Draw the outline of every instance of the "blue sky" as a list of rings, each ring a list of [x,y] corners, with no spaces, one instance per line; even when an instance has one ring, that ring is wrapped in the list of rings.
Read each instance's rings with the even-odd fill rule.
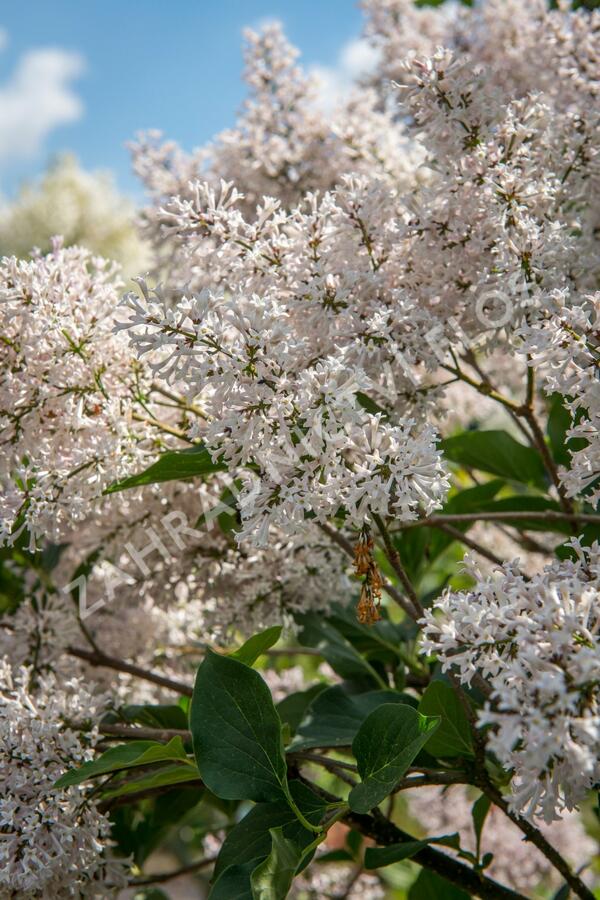
[[[355,0],[132,0],[13,0],[0,6],[0,192],[9,196],[22,179],[37,175],[53,154],[67,149],[75,152],[86,168],[108,168],[114,170],[119,186],[128,193],[137,193],[137,183],[131,172],[125,142],[141,129],[158,128],[188,150],[203,143],[231,122],[243,98],[241,47],[241,28],[272,18],[283,20],[288,36],[301,50],[304,64],[337,67],[341,49],[360,34],[362,18]]]

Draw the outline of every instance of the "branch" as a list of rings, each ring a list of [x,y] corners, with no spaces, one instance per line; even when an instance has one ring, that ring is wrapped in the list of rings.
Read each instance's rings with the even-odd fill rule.
[[[546,839],[539,829],[526,819],[511,811],[507,802],[487,777],[478,785],[481,789],[504,813],[521,831],[525,836],[527,840],[534,844],[552,865],[562,876],[576,895],[584,900],[594,900],[595,895],[572,870],[567,862]]]
[[[481,900],[529,900],[525,896],[491,879],[440,851],[427,847],[412,856],[412,860]],[[376,808],[370,815],[364,815],[349,811],[340,819],[352,828],[372,839],[380,846],[388,846],[399,843],[414,842],[417,838],[400,829],[385,817]],[[316,794],[329,803],[340,802],[339,798],[298,774],[299,779]]]
[[[108,736],[121,737],[127,739],[135,739],[150,740],[167,743],[172,739],[179,736],[184,740],[191,741],[191,732],[183,729],[161,729],[146,727],[129,726],[120,724],[100,724],[98,731],[102,734]]]
[[[600,515],[596,514],[574,513],[569,513],[557,510],[543,510],[541,511],[515,511],[444,514],[436,514],[403,524],[400,530],[405,530],[417,527],[428,526],[434,527],[441,524],[461,523],[478,521],[505,522],[533,521],[531,520],[560,523],[565,522],[579,523],[600,524]]]
[[[501,567],[504,561],[497,556],[491,551],[451,525],[438,523],[434,527],[447,534],[455,540],[460,542],[476,552],[484,558]]]
[[[214,857],[208,857],[190,864],[174,871],[152,875],[147,877],[134,879],[129,882],[129,887],[136,887],[166,882],[188,874],[192,874],[215,863],[217,858],[215,855]]]
[[[420,619],[424,615],[424,611],[416,592],[403,566],[399,555],[392,541],[388,531],[379,515],[373,513],[373,518],[382,536],[384,543],[386,556],[391,565],[403,586],[406,593],[410,599],[414,609],[413,618]]]
[[[129,674],[191,698],[193,691],[192,687],[127,662],[119,658],[110,656],[99,650],[91,651],[76,647],[68,647],[66,652],[70,655],[83,660],[94,666],[106,667]]]
[[[307,752],[293,752],[287,755],[290,762],[300,764],[304,762],[318,765],[325,769],[351,787],[355,787],[356,782],[352,777],[347,774],[348,771],[356,773],[357,769],[355,765],[350,764],[321,755]]]

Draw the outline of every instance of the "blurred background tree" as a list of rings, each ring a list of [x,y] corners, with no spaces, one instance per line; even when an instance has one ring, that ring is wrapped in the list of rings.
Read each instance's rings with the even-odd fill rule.
[[[127,276],[145,270],[148,256],[147,248],[136,232],[134,203],[117,191],[112,174],[102,171],[86,172],[72,154],[65,154],[56,158],[39,180],[24,184],[13,201],[0,204],[0,255],[28,256],[34,247],[45,253],[49,250],[53,235],[62,235],[66,246],[78,244],[120,263]]]

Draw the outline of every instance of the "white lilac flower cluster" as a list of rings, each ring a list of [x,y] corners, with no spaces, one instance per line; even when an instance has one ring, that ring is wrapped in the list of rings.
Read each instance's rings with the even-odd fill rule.
[[[225,644],[237,633],[248,635],[280,623],[289,635],[295,631],[294,613],[313,610],[325,614],[333,601],[349,593],[346,558],[321,530],[310,524],[304,534],[292,539],[275,532],[268,546],[260,549],[237,545],[234,533],[220,527],[219,517],[226,516],[230,524],[235,523],[235,508],[220,501],[227,482],[223,475],[206,484],[176,482],[117,495],[81,524],[62,552],[57,566],[41,584],[38,577],[25,577],[24,596],[14,611],[0,613],[0,655],[6,655],[14,666],[28,665],[37,671],[65,675],[80,670],[88,674],[88,666],[68,655],[70,647],[82,645],[79,615],[83,615],[88,635],[113,655],[173,677],[192,677],[198,655],[207,642]],[[93,675],[121,696],[133,699],[131,677],[101,670]],[[75,582],[70,590],[65,589],[84,566],[87,571],[85,587]],[[165,699],[155,686],[146,687],[147,701]],[[184,653],[195,647],[195,656]]]
[[[526,579],[516,564],[506,564],[496,577],[483,577],[472,562],[468,570],[477,583],[470,591],[445,593],[423,619],[423,652],[438,654],[444,671],[455,670],[467,685],[478,672],[491,686],[490,700],[480,716],[480,725],[490,727],[486,743],[502,764],[513,772],[511,806],[528,816],[541,815],[549,823],[565,809],[572,810],[600,777],[598,754],[600,734],[600,545],[583,548],[574,540],[572,548],[576,558],[548,564],[543,571]]]
[[[120,336],[113,333],[115,308],[119,291],[115,265],[78,247],[63,249],[58,242],[50,254],[27,261],[4,257],[0,265],[0,441],[2,445],[0,539],[15,540],[25,528],[33,541],[40,536],[56,540],[89,514],[92,505],[107,484],[129,471],[135,460],[138,438],[132,429],[131,399],[138,386],[139,366]]]
[[[108,857],[109,822],[76,786],[60,791],[54,788],[55,781],[69,768],[91,758],[91,746],[76,730],[77,726],[89,729],[91,720],[103,709],[103,702],[90,694],[80,682],[70,681],[62,689],[51,675],[33,689],[30,685],[31,670],[14,670],[5,659],[0,664],[0,847],[0,896],[24,900],[49,898],[112,897],[127,884],[125,865]]]
[[[565,405],[571,416],[572,423],[567,433],[571,460],[568,468],[563,468],[559,474],[568,495],[574,497],[583,494],[590,503],[596,504],[600,498],[600,326],[598,319],[600,306],[600,293],[583,296],[577,305],[567,305],[561,295],[557,297],[556,310],[543,321],[522,329],[523,348],[529,355],[531,365],[542,372],[547,393],[557,392],[565,398]]]
[[[196,296],[183,296],[175,309],[168,307],[142,283],[143,299],[134,294],[127,295],[129,314],[126,325],[133,342],[159,379],[187,384],[191,395],[200,402],[209,420],[194,433],[202,436],[216,458],[223,458],[234,466],[252,465],[257,471],[240,474],[245,482],[239,499],[244,527],[238,537],[251,539],[259,546],[266,546],[273,526],[292,535],[303,531],[307,514],[322,523],[344,509],[350,525],[360,526],[373,512],[405,521],[432,510],[442,502],[447,486],[433,428],[406,414],[395,425],[380,413],[371,413],[361,405],[360,395],[372,395],[373,380],[357,361],[363,353],[353,332],[346,337],[347,353],[333,314],[329,321],[332,334],[327,342],[326,318],[310,316],[310,302],[297,303],[294,294],[287,300],[285,286],[276,298],[264,285],[261,294],[226,297],[207,290]],[[321,302],[336,305],[337,288],[333,283]],[[276,220],[270,219],[271,244],[279,243]],[[218,204],[223,212],[234,199],[232,195]],[[319,343],[313,326],[322,323]],[[234,212],[224,226],[235,225]],[[364,355],[369,365],[368,335]]]

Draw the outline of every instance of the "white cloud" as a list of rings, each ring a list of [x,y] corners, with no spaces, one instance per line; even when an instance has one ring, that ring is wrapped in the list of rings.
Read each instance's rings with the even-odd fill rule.
[[[335,66],[330,66],[315,65],[310,68],[310,73],[316,81],[318,86],[318,103],[320,108],[327,112],[332,111],[348,94],[359,77],[367,74],[375,68],[378,60],[378,52],[366,40],[359,38],[351,41],[344,45],[339,53]]]
[[[70,84],[83,73],[85,66],[83,57],[76,53],[57,48],[29,50],[20,57],[13,73],[0,87],[0,165],[22,159],[33,158],[42,150],[44,142],[49,133],[57,127],[80,119],[84,108],[81,100]],[[6,33],[0,29],[0,50],[6,43]]]

